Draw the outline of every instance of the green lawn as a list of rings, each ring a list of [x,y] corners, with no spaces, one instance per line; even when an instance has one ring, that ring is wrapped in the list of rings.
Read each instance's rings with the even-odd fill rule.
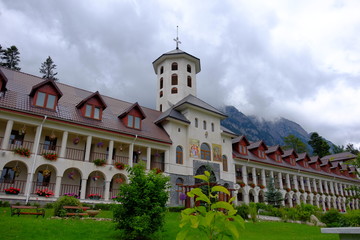
[[[114,230],[114,223],[106,221],[81,220],[77,219],[49,219],[52,215],[52,210],[46,210],[46,215],[44,219],[39,217],[22,215],[20,217],[16,216],[10,217],[10,208],[0,208],[0,239],[20,239],[24,240],[29,239],[65,239],[69,240],[74,239],[120,239],[117,231]],[[297,224],[270,222],[261,222],[259,223],[246,223],[246,229],[243,231],[241,239],[248,240],[266,239],[267,240],[314,240],[335,240],[339,239],[337,235],[331,234],[320,234],[320,228]],[[166,224],[164,230],[156,240],[172,240],[176,238],[180,217],[180,213],[167,213],[166,218]],[[103,211],[96,217],[112,218],[112,212],[110,211]]]

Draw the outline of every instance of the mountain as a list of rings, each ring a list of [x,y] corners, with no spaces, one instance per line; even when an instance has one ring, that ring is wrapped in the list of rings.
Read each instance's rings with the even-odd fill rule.
[[[249,141],[254,141],[263,140],[267,146],[280,145],[284,145],[284,141],[283,138],[291,134],[297,137],[306,144],[310,138],[310,134],[305,131],[300,125],[294,122],[284,118],[280,118],[273,121],[269,121],[264,119],[260,119],[255,116],[247,116],[242,113],[232,106],[226,106],[221,110],[229,117],[220,123],[225,127],[237,134],[241,135],[245,135]],[[312,149],[309,146],[308,149]]]

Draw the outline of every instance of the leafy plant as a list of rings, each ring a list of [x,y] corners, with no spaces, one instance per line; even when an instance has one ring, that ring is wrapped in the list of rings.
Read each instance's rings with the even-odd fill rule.
[[[52,161],[56,161],[58,157],[57,153],[47,152],[48,153],[43,153],[42,156],[46,159]]]
[[[66,215],[66,211],[63,208],[63,206],[81,206],[80,200],[73,197],[67,196],[62,196],[53,204],[54,208],[54,216],[58,216],[63,217]]]
[[[11,188],[5,189],[5,193],[10,194],[19,194],[20,190],[19,188],[9,187]]]
[[[36,192],[37,195],[40,196],[49,197],[55,194],[50,190],[46,188],[47,189],[38,189]]]
[[[139,164],[133,167],[127,167],[127,171],[129,172],[129,182],[121,185],[116,201],[123,203],[121,204],[117,204],[114,208],[114,220],[116,223],[116,228],[121,230],[122,238],[120,239],[150,239],[157,231],[161,229],[164,224],[164,220],[166,209],[166,203],[168,199],[169,178],[161,174],[156,174],[155,170],[146,173],[143,164]]]
[[[106,160],[104,159],[97,159],[93,160],[93,163],[97,166],[105,166],[106,164]]]
[[[210,188],[210,174],[208,171],[204,171],[204,175],[197,175],[195,178],[202,180],[208,184],[208,191],[205,195],[200,188],[194,188],[189,192],[187,193],[189,197],[195,197],[195,201],[201,201],[205,205],[186,209],[181,212],[182,218],[180,224],[181,229],[177,236],[176,240],[189,239],[239,239],[240,235],[240,228],[244,228],[244,221],[237,213],[232,204],[235,198],[233,196],[228,202],[222,201],[218,201],[219,192],[229,195],[231,194],[225,187],[219,186],[214,186]]]
[[[20,147],[15,149],[14,148],[14,153],[25,157],[29,158],[31,154],[29,149],[27,148]]]
[[[115,164],[114,164],[117,169],[121,170],[125,169],[126,165],[124,163],[120,162],[115,162]]]

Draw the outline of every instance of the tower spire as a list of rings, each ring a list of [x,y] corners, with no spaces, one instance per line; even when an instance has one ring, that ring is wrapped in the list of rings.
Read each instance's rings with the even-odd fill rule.
[[[179,49],[178,45],[182,43],[181,42],[178,37],[178,25],[177,27],[177,35],[175,39],[174,40],[176,43],[176,49]]]

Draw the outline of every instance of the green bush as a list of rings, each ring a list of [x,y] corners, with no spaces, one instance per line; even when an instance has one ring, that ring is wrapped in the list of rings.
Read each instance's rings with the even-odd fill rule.
[[[343,221],[342,225],[344,226],[359,227],[360,227],[360,210],[351,210],[347,212],[348,213],[342,215],[343,217]]]
[[[171,212],[180,212],[186,208],[182,206],[177,206],[179,207],[168,207],[168,211]]]
[[[254,224],[257,220],[257,208],[255,203],[251,202],[249,205],[249,210],[250,218]]]
[[[45,207],[43,208],[50,209],[54,208],[54,204],[52,203],[47,203],[43,206]]]
[[[116,204],[111,204],[97,203],[99,204],[95,204],[93,208],[95,210],[112,210]]]
[[[121,230],[122,239],[150,239],[154,233],[161,229],[164,223],[166,208],[166,203],[168,199],[168,194],[167,189],[169,188],[168,181],[170,179],[162,174],[158,174],[154,171],[146,173],[143,165],[136,165],[136,166],[126,168],[130,175],[129,176],[129,184],[122,184],[116,201],[123,203],[121,204],[116,204],[113,211],[114,219],[117,229]]]
[[[321,221],[327,225],[327,227],[341,227],[342,223],[341,224],[342,219],[341,221],[342,216],[341,215],[338,211],[339,210],[333,209],[331,209],[325,213],[321,218]]]
[[[7,201],[0,201],[0,207],[10,207],[10,203]]]
[[[250,208],[249,207],[247,204],[243,204],[240,206],[236,207],[237,213],[237,215],[239,215],[245,220],[249,219]]]
[[[81,206],[79,199],[73,197],[67,196],[61,196],[54,204],[54,216],[64,217],[66,213],[66,210],[63,209],[63,206]]]

